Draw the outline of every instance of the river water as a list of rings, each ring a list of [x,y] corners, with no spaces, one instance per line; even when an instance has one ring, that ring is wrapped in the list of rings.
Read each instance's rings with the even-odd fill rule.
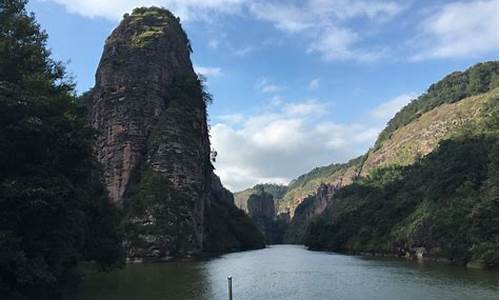
[[[167,299],[178,300],[187,299],[220,300],[227,299],[227,283],[226,276],[230,274],[233,278],[233,300],[253,299],[258,300],[277,299],[282,300],[305,299],[484,299],[498,299],[498,272],[468,270],[464,268],[445,264],[429,263],[420,263],[398,259],[360,257],[333,253],[308,251],[303,246],[287,245],[276,245],[265,249],[228,254],[205,261],[140,264],[130,264],[121,270],[110,273],[89,273],[78,289],[68,298],[79,300],[163,300]]]

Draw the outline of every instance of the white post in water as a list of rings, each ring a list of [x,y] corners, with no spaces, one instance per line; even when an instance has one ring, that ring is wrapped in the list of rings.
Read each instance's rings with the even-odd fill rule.
[[[232,277],[230,276],[227,277],[228,283],[228,294],[229,300],[233,300],[232,293]]]

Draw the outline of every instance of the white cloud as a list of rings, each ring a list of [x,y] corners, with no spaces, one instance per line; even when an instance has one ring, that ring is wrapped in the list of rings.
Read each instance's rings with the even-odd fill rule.
[[[196,73],[206,77],[214,77],[222,75],[222,69],[219,67],[206,67],[195,65],[193,67]]]
[[[411,101],[411,100],[416,98],[416,93],[409,93],[407,94],[403,94],[396,97],[383,103],[376,107],[371,111],[370,110],[370,115],[375,118],[383,120],[388,120],[394,116],[400,109]]]
[[[362,123],[347,123],[335,122],[326,117],[331,115],[332,105],[318,100],[309,100],[297,102],[286,102],[280,99],[282,105],[269,107],[263,111],[246,117],[236,113],[238,124],[233,124],[220,118],[216,118],[217,123],[212,128],[212,145],[217,151],[216,173],[220,176],[225,186],[234,191],[242,190],[257,183],[268,182],[285,183],[315,167],[332,163],[345,161],[363,153],[372,145],[381,129],[387,120],[380,120],[372,118],[364,118]],[[227,120],[233,119],[232,115]]]
[[[439,58],[473,57],[490,52],[498,52],[498,46],[499,25],[498,16],[498,0],[483,1],[456,2],[445,5],[436,12],[423,20],[420,26],[422,33],[411,42],[420,50],[412,59],[417,60]]]
[[[332,22],[359,17],[366,17],[372,19],[384,19],[393,17],[404,9],[404,6],[394,1],[372,1],[350,0],[309,0],[301,2],[301,5],[280,2],[260,1],[256,1],[250,5],[250,11],[259,19],[271,22],[279,29],[289,32],[300,32],[309,29],[323,26]]]
[[[310,46],[308,52],[316,52],[326,59],[345,59],[361,61],[370,61],[380,57],[379,51],[368,50],[361,50],[358,43],[365,39],[362,35],[347,26],[346,22],[355,18],[363,18],[373,23],[380,23],[393,17],[401,12],[406,6],[395,1],[373,0],[308,0],[301,2],[272,1],[228,0],[44,0],[64,5],[69,12],[93,18],[98,16],[116,21],[121,19],[124,13],[130,13],[135,7],[144,6],[158,6],[167,8],[184,21],[203,20],[211,20],[216,16],[223,14],[245,15],[271,23],[278,29],[288,33],[302,34]],[[244,56],[256,50],[259,46],[251,45],[232,51],[236,56]],[[215,50],[219,45],[217,41],[210,41],[208,46]]]
[[[257,2],[250,5],[250,10],[256,18],[273,23],[276,28],[291,34],[296,34],[300,33],[310,40],[310,44],[307,50],[308,53],[319,53],[325,60],[353,60],[363,62],[373,61],[383,56],[386,50],[374,49],[365,49],[359,46],[364,37],[346,25],[346,21],[355,18],[364,18],[373,23],[380,23],[393,17],[401,12],[406,6],[396,2],[390,1],[332,0],[308,0],[299,5],[295,4],[274,2]]]
[[[225,123],[232,125],[236,125],[241,123],[243,122],[245,118],[244,118],[243,114],[239,113],[233,113],[235,114],[231,114],[221,115],[215,116],[215,119],[220,122]]]
[[[322,34],[321,37],[312,43],[307,52],[318,52],[322,54],[325,58],[330,59],[334,59],[338,58],[342,59],[351,57],[353,55],[351,47],[358,39],[358,35],[354,32],[347,29],[342,29],[331,27]]]
[[[309,53],[317,52],[326,60],[353,60],[361,62],[370,62],[376,60],[384,55],[384,50],[367,50],[354,46],[360,39],[358,34],[348,29],[342,28],[337,28],[331,26],[322,33],[310,46],[307,51]]]
[[[309,89],[314,90],[318,89],[320,85],[320,79],[318,78],[314,78],[316,79],[311,80],[308,85]]]
[[[270,106],[252,115],[238,114],[216,117],[216,122],[211,131],[213,147],[217,150],[216,172],[226,187],[233,191],[238,191],[259,183],[270,182],[285,184],[294,178],[316,167],[333,163],[346,161],[364,153],[372,146],[379,133],[394,113],[414,97],[414,93],[405,93],[389,100],[372,109],[366,116],[361,116],[358,122],[336,122],[331,119],[333,104],[323,101],[311,100],[288,102],[279,97],[274,97],[280,104]]]
[[[301,8],[291,4],[264,2],[256,2],[250,5],[250,11],[259,19],[272,22],[278,29],[290,32],[300,32],[313,26],[313,20],[310,20],[310,16],[304,12]]]
[[[258,80],[257,81],[254,87],[262,93],[275,93],[283,90],[285,88],[284,87],[270,82],[267,78],[262,78]]]
[[[201,19],[209,17],[213,13],[236,13],[240,11],[245,0],[48,0],[65,6],[69,12],[79,14],[88,17],[101,17],[113,20],[120,20],[124,13],[130,13],[133,8],[143,6],[156,6],[165,7],[169,9],[176,15],[180,17],[183,21],[194,19]]]
[[[322,103],[317,100],[308,100],[303,102],[297,103],[292,103],[284,105],[284,111],[287,115],[294,116],[304,116],[311,115],[320,116],[327,112],[326,111],[329,105],[325,103]]]

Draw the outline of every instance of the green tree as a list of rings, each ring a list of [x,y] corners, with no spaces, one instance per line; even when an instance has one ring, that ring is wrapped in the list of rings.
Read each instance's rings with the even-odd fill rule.
[[[0,248],[0,298],[19,299],[56,299],[60,297],[60,288],[70,277],[71,272],[81,259],[95,260],[104,268],[112,266],[122,261],[121,241],[116,229],[119,219],[118,212],[109,204],[98,165],[93,158],[92,148],[95,132],[86,125],[84,110],[77,104],[72,82],[66,78],[63,65],[51,59],[46,46],[47,34],[42,31],[32,15],[25,11],[26,0],[0,0],[0,145]]]

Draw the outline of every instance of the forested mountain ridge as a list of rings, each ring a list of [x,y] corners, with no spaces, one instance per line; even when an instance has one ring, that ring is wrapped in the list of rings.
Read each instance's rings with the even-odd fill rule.
[[[392,131],[389,137],[378,139],[378,145],[364,156],[360,171],[351,184],[340,187],[325,200],[317,195],[309,198],[298,207],[287,234],[295,234],[295,242],[304,242],[310,249],[323,249],[339,251],[350,251],[444,259],[474,267],[494,267],[498,265],[498,229],[494,224],[498,224],[498,86],[498,62],[487,62],[473,67],[462,73],[457,73],[444,79],[437,86],[441,87],[439,94],[446,97],[446,88],[453,94],[458,90],[471,85],[469,81],[475,79],[469,74],[481,74],[482,85],[476,86],[478,93],[453,101],[443,101],[425,112],[418,112],[414,119]],[[321,201],[326,201],[323,212],[312,214],[310,210]],[[424,107],[429,98],[419,97],[416,104]],[[462,74],[461,78],[468,78],[464,81],[455,81],[457,74]],[[435,84],[431,91],[436,92]]]
[[[492,61],[477,64],[463,72],[453,72],[438,82],[430,86],[427,92],[411,102],[399,111],[389,122],[386,127],[380,134],[375,144],[375,148],[379,147],[383,141],[389,138],[394,131],[418,118],[424,113],[434,108],[446,103],[453,103],[468,97],[484,93],[497,87],[499,83],[498,68],[498,62]]]
[[[434,151],[409,166],[380,168],[370,174],[339,190],[332,197],[325,211],[310,224],[304,241],[308,248],[388,254],[424,258],[444,259],[460,264],[466,264],[471,267],[497,268],[498,262],[498,95],[488,102],[490,109],[486,115],[449,139],[443,140]]]
[[[439,112],[440,115],[428,114],[425,119],[419,120],[421,116],[438,107],[455,103],[472,96],[479,96],[492,91],[498,84],[498,62],[485,62],[477,64],[462,72],[454,72],[430,87],[426,93],[411,102],[392,118],[377,140],[374,147],[366,154],[351,161],[347,164],[357,170],[350,175],[338,177],[346,166],[342,164],[336,164],[316,168],[292,181],[286,194],[278,200],[277,208],[280,213],[289,212],[292,217],[296,208],[302,201],[310,195],[314,195],[321,184],[338,184],[341,179],[345,186],[354,176],[367,174],[371,169],[379,164],[411,164],[416,157],[424,155],[430,152],[439,140],[446,138],[448,134],[456,128],[463,126],[480,112],[480,105],[473,100],[468,102],[470,107],[452,106]],[[418,126],[410,127],[402,131],[397,129],[416,121],[420,122]],[[397,133],[396,137],[390,138]],[[472,114],[469,109],[473,110]]]

